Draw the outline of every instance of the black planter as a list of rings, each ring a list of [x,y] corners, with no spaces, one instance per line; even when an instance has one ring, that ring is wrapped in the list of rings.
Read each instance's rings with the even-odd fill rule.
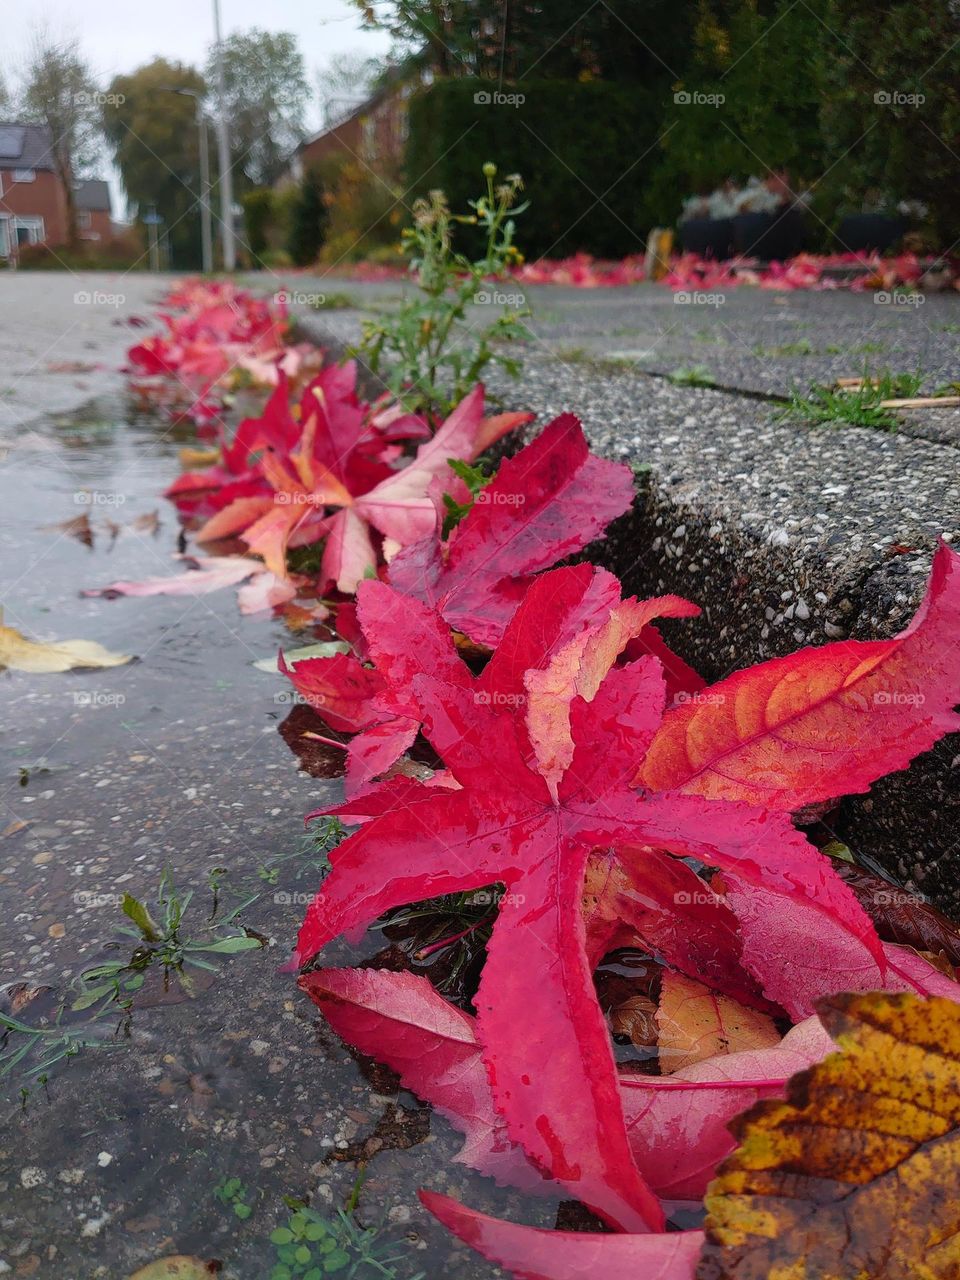
[[[732,256],[733,240],[733,228],[731,219],[719,219],[701,218],[686,221],[680,224],[678,231],[680,242],[684,252],[692,252],[704,258],[719,260],[725,260]]]
[[[842,219],[837,235],[842,250],[856,252],[871,251],[886,252],[909,229],[906,219],[877,214],[848,215]]]
[[[805,226],[802,212],[793,208],[788,208],[778,213],[749,213],[736,216],[733,220],[734,247],[738,255],[755,257],[765,261],[783,261],[801,252],[805,241]]]

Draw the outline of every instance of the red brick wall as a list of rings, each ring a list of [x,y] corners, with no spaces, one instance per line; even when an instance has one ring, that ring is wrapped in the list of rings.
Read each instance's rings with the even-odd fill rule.
[[[101,242],[107,242],[113,238],[110,213],[103,210],[93,210],[93,211],[79,211],[80,222],[79,233],[79,239]],[[84,212],[89,213],[89,226],[85,227],[81,224],[86,221],[83,216]]]
[[[397,92],[392,92],[379,99],[371,106],[361,109],[327,133],[304,146],[299,155],[304,169],[339,152],[362,161],[376,171],[395,167],[402,159],[405,136],[406,102]]]
[[[350,156],[360,155],[362,128],[359,116],[352,116],[334,129],[304,146],[300,153],[304,171],[323,160],[339,152],[343,152]]]
[[[11,170],[2,170],[0,174],[2,181],[2,194],[0,198],[0,212],[5,213],[43,218],[45,242],[51,245],[63,244],[66,239],[66,220],[65,199],[59,182],[54,172],[38,170],[34,181],[27,183],[13,183]]]

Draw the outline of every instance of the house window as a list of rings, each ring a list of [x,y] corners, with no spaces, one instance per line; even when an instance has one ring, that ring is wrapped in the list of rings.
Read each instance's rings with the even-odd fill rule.
[[[42,217],[14,217],[13,222],[13,230],[15,239],[18,246],[41,243],[44,239],[44,225]]]
[[[13,181],[19,183],[31,183],[35,181],[36,177],[36,173],[34,169],[30,168],[13,169]]]
[[[8,257],[10,253],[9,220],[7,217],[0,217],[0,257]]]
[[[84,230],[90,229],[92,222],[91,213],[88,211],[80,211],[77,215],[77,224],[79,229]]]

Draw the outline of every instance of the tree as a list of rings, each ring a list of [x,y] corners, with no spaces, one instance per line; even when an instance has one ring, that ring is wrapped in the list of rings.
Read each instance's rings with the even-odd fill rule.
[[[67,241],[68,247],[75,248],[78,242],[75,190],[78,178],[94,159],[100,127],[99,95],[92,71],[82,56],[75,36],[56,41],[44,32],[35,32],[22,87],[22,111],[25,118],[46,128],[50,136],[50,155],[65,196]]]
[[[141,216],[152,206],[163,218],[175,266],[193,268],[200,266],[199,207],[199,151],[194,98],[169,90],[181,89],[203,95],[206,85],[198,70],[180,63],[158,58],[128,74],[115,77],[109,87],[104,110],[104,128],[115,155],[127,197],[138,205]]]
[[[282,32],[273,34],[255,28],[227,37],[223,43],[226,100],[235,164],[251,185],[271,185],[283,174],[291,153],[303,136],[305,106],[309,93],[304,64],[295,36]],[[211,84],[217,83],[216,50],[211,49],[206,75]]]
[[[477,77],[513,83],[529,74],[538,79],[610,79],[639,81],[647,89],[676,75],[682,65],[698,7],[692,0],[605,0],[603,4],[584,5],[583,0],[509,0],[395,0],[375,6],[367,0],[352,0],[367,27],[387,32],[394,40],[397,61],[427,66],[439,77]]]
[[[359,51],[345,51],[331,56],[315,73],[315,82],[320,102],[324,112],[324,124],[329,125],[347,113],[351,105],[368,97],[374,86],[382,65],[376,60]]]

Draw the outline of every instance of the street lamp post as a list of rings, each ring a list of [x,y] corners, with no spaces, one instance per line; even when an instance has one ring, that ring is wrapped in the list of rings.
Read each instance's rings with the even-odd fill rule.
[[[231,272],[235,269],[236,257],[233,216],[233,196],[230,154],[229,128],[226,112],[226,82],[221,29],[219,0],[213,0],[217,80],[218,110],[218,147],[223,255],[224,271]]]
[[[191,97],[194,101],[199,145],[201,233],[202,247],[202,269],[205,275],[211,273],[213,269],[212,229],[211,222],[209,157],[207,121],[202,104],[202,95],[196,91],[181,87],[167,90],[179,95]]]

